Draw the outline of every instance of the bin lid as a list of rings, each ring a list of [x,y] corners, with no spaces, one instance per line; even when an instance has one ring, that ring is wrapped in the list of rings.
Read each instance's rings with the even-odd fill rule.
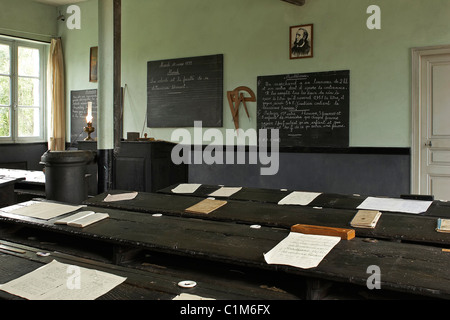
[[[41,157],[41,164],[48,164],[57,163],[59,164],[64,163],[69,164],[78,163],[82,163],[87,164],[94,160],[95,156],[94,152],[87,150],[67,150],[65,151],[48,151],[44,153]]]

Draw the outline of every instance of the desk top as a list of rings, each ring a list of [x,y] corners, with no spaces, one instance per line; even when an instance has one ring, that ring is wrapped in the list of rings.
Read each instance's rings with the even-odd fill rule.
[[[0,168],[0,177],[2,176],[21,180],[21,182],[30,183],[41,184],[45,184],[45,175],[43,171],[20,170],[16,169],[6,169]]]
[[[350,222],[358,211],[355,209],[339,209],[322,207],[318,208],[310,206],[280,206],[274,203],[251,201],[245,201],[228,199],[226,205],[207,215],[194,214],[185,212],[185,209],[205,199],[204,197],[178,195],[159,193],[148,193],[140,192],[134,200],[114,202],[104,202],[107,193],[88,199],[84,204],[105,208],[117,209],[148,213],[161,213],[172,216],[198,218],[208,220],[249,224],[257,224],[265,226],[283,228],[289,230],[294,224],[302,224],[341,228],[350,228]],[[379,220],[375,229],[354,228],[358,237],[385,239],[400,241],[408,241],[427,244],[450,245],[450,234],[436,233],[437,217],[418,215],[384,212]],[[124,191],[111,191],[110,194],[118,194]]]
[[[322,193],[307,206],[312,207],[318,207],[338,209],[343,209],[356,210],[368,197],[368,195],[362,195],[354,194],[350,195],[327,193]],[[226,199],[233,200],[251,201],[276,204],[281,200],[295,190],[281,189],[269,189],[242,187],[242,189]],[[425,212],[420,215],[446,218],[450,218],[450,202],[446,201],[435,200],[431,205],[426,212]],[[211,185],[202,185],[194,192],[189,194],[182,194],[185,196],[208,197],[209,194],[221,188],[221,186]],[[178,184],[159,190],[158,193],[169,194],[176,194],[171,191],[179,185]],[[222,199],[222,197],[217,197],[218,199]]]
[[[282,290],[272,291],[261,287],[259,282],[254,282],[252,278],[246,281],[226,270],[222,270],[222,276],[226,274],[226,278],[222,277],[215,269],[216,274],[208,273],[206,269],[194,270],[187,268],[180,270],[165,263],[160,265],[154,258],[151,263],[143,261],[136,266],[121,266],[86,258],[82,258],[76,255],[64,253],[52,250],[48,251],[44,249],[8,241],[0,240],[0,243],[8,248],[19,249],[21,253],[0,249],[0,283],[6,283],[38,268],[54,260],[67,264],[101,271],[128,278],[125,282],[97,299],[100,300],[171,300],[183,293],[191,294],[206,298],[239,300],[244,299],[257,299],[284,300],[297,299],[299,298]],[[197,279],[197,287],[185,289],[178,286],[179,281]],[[19,298],[0,290],[0,299],[17,299]],[[50,256],[41,256],[36,254],[40,252],[47,252]],[[214,267],[208,266],[210,270]]]
[[[447,275],[450,254],[436,246],[377,240],[366,241],[366,238],[356,238],[349,241],[340,241],[318,266],[312,269],[303,269],[278,265],[268,265],[262,256],[271,249],[289,234],[289,230],[264,226],[259,229],[251,229],[248,224],[200,219],[189,216],[164,215],[156,217],[147,213],[135,212],[116,209],[89,206],[82,209],[109,213],[109,218],[82,229],[54,224],[56,218],[47,221],[4,213],[0,213],[0,221],[12,224],[31,227],[90,241],[106,243],[116,246],[132,247],[179,257],[186,257],[219,263],[246,267],[264,271],[316,278],[365,286],[368,278],[367,268],[372,265],[378,266],[382,271],[381,280],[381,289],[418,294],[431,297],[450,298],[450,280]],[[157,194],[151,194],[154,205],[165,203],[177,207],[175,198],[188,202],[196,201],[192,198]],[[242,207],[236,208],[232,211],[243,212]],[[284,212],[281,216],[290,216]],[[247,203],[238,202],[240,206]]]

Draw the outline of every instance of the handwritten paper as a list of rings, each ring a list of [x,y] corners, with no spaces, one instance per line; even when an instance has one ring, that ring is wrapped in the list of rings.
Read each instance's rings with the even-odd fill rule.
[[[116,194],[114,195],[108,194],[103,201],[106,202],[112,202],[130,200],[135,199],[138,193],[139,192],[129,192],[131,193],[126,193]]]
[[[341,239],[340,237],[329,236],[313,235],[291,232],[288,236],[267,253],[263,255],[268,264],[276,264],[293,266],[298,268],[307,269],[317,267],[326,255],[338,244]]]
[[[188,193],[192,193],[196,191],[201,185],[202,184],[179,184],[177,187],[171,190],[174,193],[178,193],[183,194],[183,193],[187,194]]]
[[[24,216],[40,219],[47,220],[54,218],[67,213],[75,211],[81,208],[83,206],[76,206],[54,203],[41,201],[35,201],[28,205],[17,206],[17,208],[13,210],[9,211],[9,213]]]
[[[55,260],[42,267],[25,275],[0,286],[0,290],[5,291],[11,294],[30,300],[94,300],[108,292],[126,280],[126,278],[99,271],[61,263]]]
[[[416,214],[426,212],[432,203],[432,201],[413,200],[401,199],[385,198],[369,197],[362,202],[360,206],[356,207],[359,209],[384,211],[393,212],[398,212]]]
[[[305,206],[309,204],[317,197],[322,193],[307,192],[303,192],[295,191],[288,195],[278,202],[279,205],[301,205]]]
[[[242,189],[242,187],[221,187],[221,188],[217,190],[210,194],[209,195],[209,196],[216,197],[229,197]]]

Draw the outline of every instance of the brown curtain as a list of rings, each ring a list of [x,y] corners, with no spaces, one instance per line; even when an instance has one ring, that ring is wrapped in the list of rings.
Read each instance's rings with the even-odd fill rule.
[[[65,150],[66,132],[66,121],[65,94],[64,71],[63,53],[62,48],[61,39],[52,39],[51,42],[48,67],[48,95],[51,108],[49,137],[48,142],[48,149],[51,151],[61,151]]]

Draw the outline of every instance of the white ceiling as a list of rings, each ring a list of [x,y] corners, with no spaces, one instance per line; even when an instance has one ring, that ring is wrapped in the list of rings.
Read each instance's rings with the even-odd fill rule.
[[[60,6],[64,5],[73,4],[78,2],[82,2],[86,0],[31,0],[33,1],[42,3],[56,6]]]

